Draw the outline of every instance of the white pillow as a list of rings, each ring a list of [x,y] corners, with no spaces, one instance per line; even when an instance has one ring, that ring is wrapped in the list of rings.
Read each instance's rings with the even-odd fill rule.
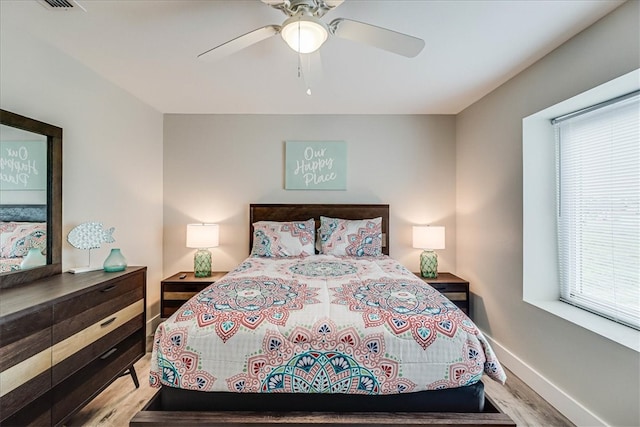
[[[260,221],[253,224],[254,229],[253,238],[252,256],[266,257],[287,257],[305,255],[314,255],[315,220],[312,218],[306,221],[279,222],[269,221]]]

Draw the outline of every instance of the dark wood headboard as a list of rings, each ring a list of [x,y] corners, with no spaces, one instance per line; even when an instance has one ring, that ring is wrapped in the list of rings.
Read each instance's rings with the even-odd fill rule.
[[[382,240],[383,244],[382,253],[389,255],[389,204],[251,204],[250,209],[249,226],[250,230],[249,243],[249,252],[253,245],[253,223],[260,221],[302,221],[314,218],[316,222],[316,230],[320,224],[320,216],[352,220],[367,219],[382,217]]]

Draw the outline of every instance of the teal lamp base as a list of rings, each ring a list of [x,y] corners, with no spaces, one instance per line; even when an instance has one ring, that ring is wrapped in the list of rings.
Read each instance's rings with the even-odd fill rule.
[[[207,249],[198,249],[194,256],[194,277],[211,277],[212,260],[212,256],[211,252]]]
[[[427,278],[437,278],[437,272],[438,266],[437,255],[434,251],[430,250],[424,250],[420,256],[420,269],[422,277]]]

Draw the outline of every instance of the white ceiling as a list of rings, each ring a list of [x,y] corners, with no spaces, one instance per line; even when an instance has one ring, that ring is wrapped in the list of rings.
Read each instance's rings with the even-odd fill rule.
[[[312,96],[306,95],[304,80],[297,77],[298,57],[278,35],[213,63],[197,60],[197,55],[232,38],[268,24],[281,24],[287,16],[257,0],[202,1],[186,0],[78,0],[88,11],[49,11],[34,0],[0,0],[1,25],[19,25],[20,32],[27,31],[51,44],[156,109],[165,113],[363,114],[456,114],[621,4],[623,0],[419,0],[408,1],[348,0],[322,18],[327,22],[339,17],[362,21],[425,39],[425,49],[415,58],[407,58],[343,39],[330,38],[305,66]]]

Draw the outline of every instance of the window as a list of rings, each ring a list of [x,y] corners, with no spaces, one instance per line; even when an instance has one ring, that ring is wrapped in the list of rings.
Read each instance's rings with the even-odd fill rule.
[[[640,93],[636,92],[551,120],[556,133],[557,213],[558,257],[560,281],[560,300],[640,330]]]

